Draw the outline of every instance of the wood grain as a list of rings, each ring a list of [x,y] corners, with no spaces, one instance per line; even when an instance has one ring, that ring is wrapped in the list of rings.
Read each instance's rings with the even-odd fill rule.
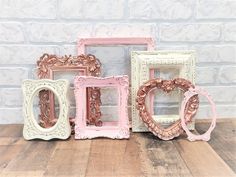
[[[187,167],[185,163],[181,157],[172,141],[163,141],[159,139],[150,133],[146,133],[144,134],[139,134],[138,136],[138,140],[137,140],[141,150],[141,157],[140,159],[142,163],[142,168],[144,172],[145,176],[158,176],[179,177],[192,177],[191,173]]]
[[[63,141],[59,141],[57,144],[55,152],[54,152],[49,161],[44,176],[49,176],[51,177],[56,176],[71,176],[75,177],[80,176],[85,176],[87,166],[90,153],[91,140],[80,141],[76,141],[69,139],[71,140]]]
[[[212,133],[211,136],[211,140],[208,142],[209,144],[214,150],[231,168],[234,172],[235,174],[236,172],[236,121],[228,121],[224,122],[218,122],[215,129]],[[208,129],[209,125],[210,124],[204,123],[199,123],[196,125],[196,129],[199,133],[203,133]]]
[[[207,142],[200,141],[192,142],[189,141],[185,139],[178,139],[173,142],[178,150],[182,158],[185,162],[188,168],[193,176],[202,177],[210,177],[208,176],[216,177],[214,176],[221,177],[228,177],[235,176],[234,172],[232,170],[219,156],[211,147]]]
[[[181,177],[218,177],[220,176],[225,177],[236,176],[235,170],[236,152],[236,138],[235,134],[236,120],[229,120],[218,122],[215,130],[213,131],[211,140],[208,142],[196,141],[198,142],[189,142],[184,135],[173,140],[169,141],[162,141],[150,133],[131,133],[130,140],[114,140],[101,138],[90,140],[74,140],[73,136],[69,140],[63,141],[58,140],[48,141],[42,141],[38,140],[30,141],[25,141],[22,137],[22,125],[0,125],[0,177],[52,177],[56,176],[67,177],[83,176],[96,177],[150,177],[154,176]],[[203,133],[207,128],[209,121],[197,122],[196,127],[199,133]]]

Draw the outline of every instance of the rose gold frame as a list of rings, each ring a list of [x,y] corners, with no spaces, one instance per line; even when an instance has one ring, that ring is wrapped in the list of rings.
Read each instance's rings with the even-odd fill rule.
[[[164,92],[168,93],[172,91],[176,88],[177,88],[181,89],[184,93],[188,91],[189,89],[194,88],[194,86],[191,82],[187,80],[182,78],[178,78],[171,80],[163,80],[160,78],[156,78],[150,80],[146,82],[141,86],[140,87],[137,93],[136,104],[137,102],[137,109],[139,110],[139,114],[147,128],[155,135],[164,140],[169,140],[179,136],[183,131],[183,129],[181,125],[181,121],[180,119],[174,122],[173,124],[166,128],[164,128],[158,123],[154,121],[150,112],[149,112],[145,102],[147,96],[149,92],[156,88],[159,89],[163,90]],[[194,95],[194,96],[190,98],[186,104],[185,110],[184,121],[187,123],[191,122],[192,118],[196,113],[197,110],[199,106],[199,102],[198,95]]]
[[[93,55],[88,55],[70,56],[72,55],[61,57],[57,57],[56,55],[44,54],[37,62],[38,76],[41,79],[53,79],[54,71],[76,71],[80,74],[92,76],[99,76],[101,72],[101,65],[99,60]],[[50,127],[55,124],[56,120],[54,109],[54,96],[51,92],[46,90],[42,90],[39,94],[40,101],[39,102],[41,115],[40,113],[40,122],[41,126],[46,127]],[[100,107],[97,105],[100,105],[100,91],[95,88],[87,88],[87,99],[88,97],[87,110],[88,114],[87,119],[88,123],[94,122],[99,124],[97,117],[100,117]],[[74,124],[74,118],[69,118],[73,128]]]

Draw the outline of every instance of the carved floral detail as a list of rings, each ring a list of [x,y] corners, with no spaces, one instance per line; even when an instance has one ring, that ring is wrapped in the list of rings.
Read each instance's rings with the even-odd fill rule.
[[[39,79],[46,79],[44,78],[52,79],[51,72],[55,69],[69,70],[74,67],[78,68],[82,68],[86,70],[86,74],[90,76],[99,76],[101,72],[101,64],[99,60],[93,55],[82,55],[76,56],[66,55],[62,57],[57,57],[56,55],[45,54],[37,61],[38,75]],[[40,99],[39,105],[41,114],[40,115],[40,122],[41,126],[46,127],[50,127],[55,125],[57,119],[54,115],[54,111],[51,106],[52,104],[49,95],[52,94],[51,92],[46,90],[42,90],[39,95]],[[100,103],[101,105],[100,96],[100,90],[97,88],[88,88],[88,96],[91,96],[88,100],[88,108],[87,113],[88,111],[87,124],[101,124],[100,119]],[[74,125],[74,118],[70,118],[70,122],[73,131]]]
[[[173,124],[166,128],[164,128],[158,123],[153,120],[152,116],[148,111],[145,101],[146,98],[151,89],[157,88],[162,90],[167,93],[177,88],[181,89],[182,91],[187,92],[190,88],[194,88],[194,86],[191,82],[187,80],[182,78],[178,78],[171,80],[163,80],[159,78],[155,79],[152,79],[146,82],[141,86],[140,87],[137,93],[137,96],[136,101],[137,105],[136,107],[138,110],[141,118],[144,123],[153,134],[164,140],[169,140],[180,135],[183,131],[181,124],[181,120],[180,119],[174,122]],[[191,122],[193,116],[195,115],[199,105],[199,100],[197,95],[195,95],[189,99],[187,105],[186,103],[184,119],[185,119],[186,124],[187,123]]]

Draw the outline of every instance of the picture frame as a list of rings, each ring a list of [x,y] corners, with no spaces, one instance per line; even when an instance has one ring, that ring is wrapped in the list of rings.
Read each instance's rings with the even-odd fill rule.
[[[74,80],[75,90],[74,90],[76,101],[76,107],[75,130],[75,139],[89,139],[99,137],[105,137],[115,139],[125,139],[129,138],[130,134],[129,129],[129,122],[127,108],[128,93],[129,83],[128,76],[125,75],[121,76],[117,76],[101,78],[102,77],[82,76],[76,76]],[[86,87],[111,87],[117,89],[119,97],[118,98],[118,117],[117,121],[113,121],[107,122],[103,121],[103,125],[100,127],[86,124],[86,105],[83,103],[86,103]],[[82,97],[82,102],[81,100]]]
[[[67,94],[69,85],[68,81],[63,79],[55,80],[44,79],[40,80],[24,80],[22,85],[23,95],[23,109],[22,107],[24,119],[23,137],[27,140],[35,139],[39,139],[48,140],[56,138],[59,139],[66,139],[70,136],[71,132],[71,129],[68,117],[69,106],[69,102],[67,98]],[[39,125],[36,121],[34,117],[33,108],[33,102],[34,98],[39,91],[45,89],[47,89],[52,91],[57,97],[59,101],[60,109],[60,111],[58,119],[56,123],[52,127],[48,128],[44,128]]]
[[[37,62],[38,76],[39,79],[54,79],[54,73],[57,71],[67,72],[70,71],[77,71],[78,74],[94,76],[99,76],[101,72],[101,64],[99,60],[93,55],[81,55],[75,56],[67,55],[60,57],[53,55],[48,54],[44,53]],[[56,117],[55,114],[54,101],[54,97],[51,92],[46,90],[41,90],[39,96],[39,102],[41,114],[40,115],[40,122],[43,127],[50,127],[54,125]],[[99,107],[100,103],[100,91],[95,88],[87,88],[88,105],[87,109],[88,113],[87,122],[90,124],[95,124],[99,121],[98,117],[100,116],[100,111]],[[74,125],[74,118],[70,118],[71,124]]]
[[[153,39],[149,37],[125,37],[121,38],[80,38],[78,41],[78,54],[85,54],[86,52],[86,46],[97,45],[147,45],[147,50],[149,51],[153,51],[155,48],[155,43]]]
[[[132,132],[144,132],[148,131],[148,130],[142,121],[139,117],[138,111],[135,106],[136,104],[136,98],[139,87],[141,85],[145,82],[153,78],[154,78],[154,73],[155,69],[162,68],[175,68],[179,69],[179,73],[178,77],[186,79],[190,81],[194,84],[195,82],[195,51],[189,50],[184,51],[182,50],[171,51],[167,50],[162,50],[158,51],[133,51],[131,55],[131,69],[132,75],[131,73],[132,91],[132,121]],[[179,119],[179,115],[177,113],[176,115],[162,116],[153,117],[158,123],[169,124],[174,122]],[[153,115],[153,107],[154,95],[150,95],[149,98],[150,113]],[[188,125],[190,130],[194,130],[194,120]]]
[[[79,38],[78,41],[77,50],[78,48],[78,55],[82,54],[86,54],[86,47],[94,45],[132,45],[146,45],[147,47],[147,51],[154,51],[155,47],[155,41],[153,38],[149,37],[112,37],[106,38]],[[153,97],[154,97],[151,92],[150,96]]]

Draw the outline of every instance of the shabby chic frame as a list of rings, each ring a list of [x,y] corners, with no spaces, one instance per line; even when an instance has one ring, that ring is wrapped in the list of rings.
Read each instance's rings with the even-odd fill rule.
[[[67,98],[67,94],[69,85],[68,81],[63,79],[55,80],[43,79],[41,80],[24,80],[22,85],[23,93],[23,111],[24,121],[23,136],[26,140],[37,139],[49,140],[55,138],[62,139],[66,139],[70,136],[71,132],[71,129],[68,117],[69,106],[69,102]],[[36,95],[39,91],[44,89],[48,89],[52,91],[57,97],[59,101],[60,109],[59,117],[55,125],[49,128],[44,128],[39,125],[36,121],[34,117],[33,110],[33,100]]]
[[[40,79],[53,79],[54,75],[54,72],[59,71],[78,71],[78,73],[85,75],[95,76],[99,76],[101,72],[101,64],[99,60],[93,55],[82,55],[76,56],[66,55],[62,57],[59,57],[55,55],[43,54],[37,62],[38,76]],[[46,90],[42,90],[39,95],[40,99],[40,104],[39,102],[41,112],[40,116],[41,122],[42,127],[50,127],[54,125],[56,121],[54,120],[56,119],[54,110],[54,98],[51,92]],[[99,121],[96,117],[100,117],[100,91],[95,88],[88,88],[87,91],[88,101],[88,105],[87,109],[88,113],[87,122],[91,124],[95,124]],[[70,118],[72,125],[75,118]]]
[[[154,73],[155,69],[162,68],[178,68],[180,72],[177,77],[186,79],[190,81],[194,84],[195,82],[195,51],[173,51],[161,50],[159,51],[155,51],[151,52],[147,51],[136,51],[132,52],[131,57],[131,66],[132,72],[131,76],[132,84],[132,130],[135,132],[143,132],[148,131],[141,119],[139,117],[138,111],[135,107],[135,101],[137,93],[139,86],[150,79],[154,78]],[[163,115],[156,116],[154,115],[153,117],[157,122],[165,124],[169,124],[174,122],[179,119],[179,115],[169,115],[161,116]],[[153,114],[153,105],[154,97],[155,96],[151,95],[149,104],[151,112],[149,113]],[[194,120],[191,121],[193,122],[188,125],[190,129],[194,129]]]
[[[129,129],[129,123],[127,109],[128,90],[129,86],[128,76],[124,75],[125,76],[117,76],[102,78],[98,77],[86,76],[76,76],[74,80],[75,89],[76,107],[75,130],[75,139],[89,139],[99,137],[105,137],[115,139],[124,139],[129,138],[130,134]],[[86,124],[86,103],[86,88],[88,87],[112,87],[118,90],[118,96],[119,94],[118,103],[118,121],[106,122],[104,121],[100,127]]]
[[[198,140],[209,141],[211,137],[211,133],[215,127],[216,125],[216,118],[217,116],[216,111],[216,107],[214,102],[213,101],[213,100],[206,90],[203,89],[198,87],[194,87],[196,88],[191,88],[186,92],[184,94],[184,98],[181,105],[181,109],[180,113],[181,121],[182,128],[183,128],[187,135],[187,139],[190,141],[194,141]],[[188,101],[193,97],[197,95],[201,95],[207,98],[211,106],[212,117],[212,121],[210,126],[206,132],[200,135],[196,135],[190,132],[187,127],[184,118],[187,113],[186,108]]]

